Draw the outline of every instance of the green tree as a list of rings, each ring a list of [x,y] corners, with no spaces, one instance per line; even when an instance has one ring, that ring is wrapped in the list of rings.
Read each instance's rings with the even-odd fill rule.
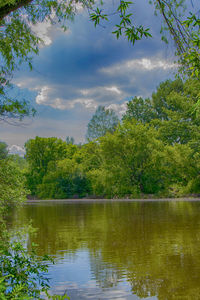
[[[34,139],[30,139],[25,143],[26,155],[27,162],[29,163],[29,170],[27,174],[27,180],[28,186],[31,191],[33,195],[37,194],[37,185],[42,183],[42,180],[47,171],[48,166],[49,162],[54,161],[54,162],[60,159],[64,159],[67,155],[67,146],[66,142],[65,142],[60,139],[52,137],[50,138],[45,138],[37,137]]]
[[[153,107],[153,105],[151,99],[147,98],[148,99],[144,99],[141,97],[134,97],[132,100],[127,103],[127,109],[125,113],[122,118],[122,120],[129,120],[129,121],[134,118],[136,120],[145,124],[146,123],[148,123],[153,119],[157,117],[157,115]]]
[[[74,141],[75,142],[73,137],[67,136],[66,138],[66,142],[67,144],[71,144],[74,145]]]
[[[14,207],[17,207],[24,202],[29,191],[25,187],[25,182],[24,169],[26,169],[25,160],[17,155],[6,155],[6,144],[3,143],[1,159],[0,160],[0,240],[0,299],[22,299],[26,300],[31,299],[42,299],[41,292],[45,292],[48,299],[61,299],[59,300],[70,299],[66,296],[50,296],[48,293],[49,288],[47,275],[49,259],[52,263],[52,260],[46,256],[38,258],[33,244],[29,249],[25,246],[27,233],[31,233],[28,231],[22,231],[20,234],[15,231],[14,236],[6,229],[7,227],[6,221],[9,215],[10,209]]]
[[[87,129],[86,139],[89,141],[93,140],[105,135],[108,132],[114,132],[117,125],[118,125],[119,121],[118,117],[112,109],[107,109],[103,106],[99,106],[88,124]]]
[[[8,147],[6,143],[4,142],[0,142],[0,160],[3,159],[5,159],[7,157],[8,153],[8,148],[6,147]]]
[[[25,173],[26,172],[28,168],[28,164],[26,159],[25,158],[20,156],[17,154],[9,154],[9,159],[13,161],[20,169],[22,171]]]
[[[73,158],[77,164],[78,163],[80,165],[81,169],[84,173],[86,173],[91,170],[99,168],[102,162],[101,159],[100,154],[100,150],[99,143],[94,142],[96,141],[92,141],[85,144],[74,154]]]
[[[182,80],[180,78],[178,79],[173,81],[171,80],[167,80],[163,82],[160,83],[156,90],[156,92],[152,93],[152,105],[157,114],[157,118],[163,120],[168,120],[169,118],[167,114],[168,111],[172,110],[176,110],[179,108],[174,106],[178,104],[177,102],[176,104],[171,101],[170,100],[170,95],[173,93],[180,94],[183,92],[183,88],[184,84]]]
[[[198,114],[198,105],[200,89],[200,85],[199,80],[194,79],[190,79],[184,82],[179,80],[173,81],[167,81],[161,84],[158,89],[157,92],[152,95],[152,101],[158,116],[158,120],[151,121],[155,127],[159,129],[160,136],[163,141],[169,144],[180,143],[185,144],[194,139],[197,140],[199,139],[199,134],[200,124]]]
[[[38,185],[38,196],[42,198],[60,199],[62,198],[66,199],[67,198],[80,198],[84,196],[90,192],[90,188],[89,181],[86,176],[82,171],[79,165],[72,159],[66,158],[67,159],[57,161],[56,163],[49,163],[48,170],[46,174],[43,178],[42,184]]]
[[[137,196],[141,193],[156,193],[164,189],[166,185],[165,178],[165,171],[163,165],[163,154],[164,144],[158,140],[158,134],[155,129],[132,120],[132,122],[125,122],[117,128],[113,134],[108,133],[100,139],[100,152],[102,163],[98,169],[91,170],[89,174],[94,191],[98,193],[112,197],[123,197],[126,195]]]
[[[0,215],[2,214],[1,210],[3,210],[8,207],[12,205],[16,205],[26,199],[27,192],[25,188],[25,178],[23,173],[21,170],[13,160],[8,157],[8,158],[0,160],[0,191],[1,189],[0,198]]]
[[[159,132],[160,137],[165,143],[172,144],[178,143],[185,144],[194,139],[195,140],[199,139],[199,129],[200,124],[198,114],[198,104],[200,92],[200,84],[198,79],[189,79],[183,82],[180,78],[176,80],[167,80],[161,83],[150,99],[135,98],[127,103],[127,110],[123,116],[123,120],[129,120],[134,119],[140,122],[153,125]]]

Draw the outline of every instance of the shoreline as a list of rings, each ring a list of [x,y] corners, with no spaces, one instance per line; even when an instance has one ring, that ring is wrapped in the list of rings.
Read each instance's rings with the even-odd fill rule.
[[[194,197],[196,198],[190,197],[185,197],[181,198],[162,198],[154,199],[150,198],[144,199],[119,199],[89,199],[83,198],[85,199],[44,199],[46,200],[38,199],[36,200],[32,199],[28,199],[24,204],[33,203],[96,203],[94,202],[99,203],[105,202],[109,203],[114,202],[184,202],[196,202],[200,201],[200,197]]]

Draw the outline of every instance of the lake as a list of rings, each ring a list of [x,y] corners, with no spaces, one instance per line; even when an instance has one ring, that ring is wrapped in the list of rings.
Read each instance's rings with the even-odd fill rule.
[[[34,242],[38,244],[39,255],[48,254],[55,258],[55,264],[50,266],[49,271],[50,283],[52,287],[52,291],[62,295],[66,290],[71,300],[92,299],[125,299],[172,300],[176,299],[183,300],[195,300],[200,299],[200,202],[194,201],[137,201],[133,202],[124,200],[115,202],[105,201],[76,201],[27,203],[14,213],[13,217],[10,221],[12,229],[26,227],[31,219],[33,227],[38,228],[37,232],[28,237],[28,244]]]

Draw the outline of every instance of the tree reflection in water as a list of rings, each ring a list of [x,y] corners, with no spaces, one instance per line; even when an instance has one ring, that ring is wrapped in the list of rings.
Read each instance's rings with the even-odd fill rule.
[[[22,227],[32,218],[33,226],[38,228],[38,234],[29,238],[39,245],[40,256],[45,253],[56,256],[57,262],[67,253],[73,256],[79,250],[83,249],[88,251],[90,259],[91,278],[95,278],[96,282],[102,289],[114,287],[124,278],[130,283],[133,294],[141,298],[155,296],[162,300],[184,299],[195,300],[200,299],[200,202],[139,202],[125,202],[57,203],[28,204],[15,214],[12,221],[12,227]]]

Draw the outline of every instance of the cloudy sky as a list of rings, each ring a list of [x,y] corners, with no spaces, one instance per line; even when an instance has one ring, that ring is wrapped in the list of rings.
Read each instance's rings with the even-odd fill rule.
[[[40,48],[40,52],[33,62],[33,71],[29,71],[24,65],[15,75],[13,81],[16,87],[13,91],[14,96],[26,97],[37,110],[37,116],[33,119],[24,120],[23,124],[16,126],[2,123],[0,127],[0,139],[6,142],[9,146],[16,145],[22,147],[28,139],[37,136],[49,137],[53,136],[60,137],[64,139],[68,136],[73,136],[76,142],[84,142],[88,123],[99,104],[115,110],[121,116],[125,110],[126,102],[135,96],[149,97],[161,81],[174,77],[173,52],[173,44],[166,45],[160,39],[160,19],[154,16],[153,8],[149,5],[147,0],[138,0],[132,8],[135,23],[150,27],[153,38],[140,41],[133,46],[124,38],[116,39],[112,32],[117,21],[116,17],[107,24],[105,28],[101,26],[95,28],[89,20],[87,12],[80,11],[73,23],[68,23],[68,29],[65,33],[60,29],[47,23],[37,25],[34,29],[44,40],[44,44]]]

